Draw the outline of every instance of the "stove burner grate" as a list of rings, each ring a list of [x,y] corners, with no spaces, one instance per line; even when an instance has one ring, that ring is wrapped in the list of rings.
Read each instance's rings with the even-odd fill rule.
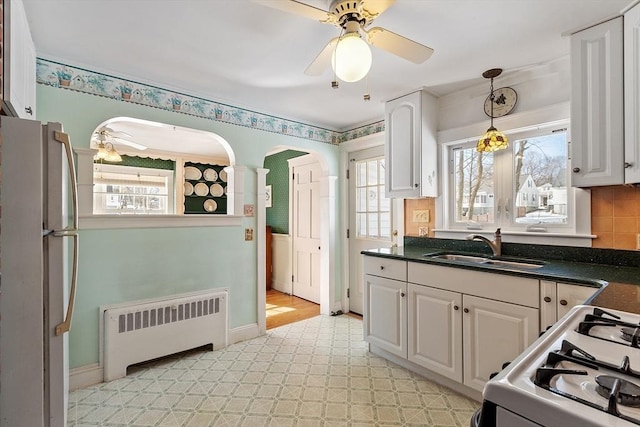
[[[583,320],[578,325],[576,331],[580,334],[622,345],[627,345],[626,343],[607,338],[602,337],[591,334],[591,329],[598,327],[622,327],[620,333],[620,338],[624,341],[629,342],[631,347],[640,348],[640,325],[627,322],[620,320],[620,317],[598,308],[595,308],[592,314],[586,314]]]
[[[624,406],[639,407],[640,405],[640,387],[633,383],[624,379],[618,377],[607,375],[598,375],[595,379],[598,386],[596,390],[601,396],[607,399],[615,398],[619,404]]]

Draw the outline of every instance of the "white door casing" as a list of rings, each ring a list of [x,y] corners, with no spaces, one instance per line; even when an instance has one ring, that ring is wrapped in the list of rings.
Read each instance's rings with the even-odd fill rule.
[[[298,161],[290,162],[291,182],[293,195],[291,209],[292,213],[293,279],[293,295],[320,304],[320,262],[321,240],[320,230],[321,222],[320,196],[321,176],[321,166],[314,156],[301,156]]]

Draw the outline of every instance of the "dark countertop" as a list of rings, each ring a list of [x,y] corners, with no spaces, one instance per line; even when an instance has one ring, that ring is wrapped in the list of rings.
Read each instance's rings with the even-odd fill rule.
[[[629,251],[595,250],[588,248],[575,248],[546,250],[547,246],[536,246],[535,255],[527,258],[513,256],[514,253],[532,255],[524,249],[512,244],[500,259],[508,259],[543,261],[544,266],[534,269],[511,268],[434,258],[430,255],[446,252],[465,253],[491,258],[480,246],[470,247],[465,243],[461,250],[451,246],[457,245],[443,239],[421,239],[420,243],[401,247],[375,249],[363,251],[364,255],[387,258],[489,272],[597,287],[601,289],[586,303],[596,306],[640,314],[640,263],[636,264],[636,254]],[[564,256],[580,260],[578,261],[560,259]],[[612,260],[612,264],[595,262],[608,261]]]

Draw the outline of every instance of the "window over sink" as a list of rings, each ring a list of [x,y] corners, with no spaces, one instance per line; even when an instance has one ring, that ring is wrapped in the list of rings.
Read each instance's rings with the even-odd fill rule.
[[[568,126],[568,120],[504,131],[509,140],[509,148],[489,153],[476,152],[476,138],[443,143],[444,164],[448,178],[445,185],[442,206],[444,213],[443,229],[452,231],[485,230],[492,233],[497,227],[508,233],[526,233],[530,235],[574,235],[590,232],[589,218],[586,227],[579,212],[589,201],[588,192],[571,187]]]

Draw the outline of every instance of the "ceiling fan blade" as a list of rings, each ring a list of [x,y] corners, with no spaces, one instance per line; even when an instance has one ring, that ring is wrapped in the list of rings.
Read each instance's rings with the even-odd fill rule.
[[[363,2],[362,11],[367,19],[367,23],[369,23],[378,17],[382,13],[395,3],[395,0],[366,0]]]
[[[120,144],[126,145],[136,149],[139,150],[145,150],[148,148],[147,147],[141,144],[118,137],[114,136],[111,136],[111,138]]]
[[[305,74],[313,76],[321,75],[328,67],[331,62],[331,57],[334,51],[336,45],[339,39],[340,38],[336,37],[329,41],[329,42],[306,69]]]
[[[371,45],[401,57],[419,65],[430,58],[434,51],[432,48],[426,46],[385,29],[381,27],[375,27],[365,32],[367,40]]]
[[[331,14],[326,11],[308,5],[295,0],[253,0],[253,2],[272,8],[291,13],[322,22],[334,24],[335,18]]]
[[[133,136],[127,132],[115,130],[107,126],[105,126],[99,130],[101,131],[105,131],[112,136],[121,135],[128,138],[132,138]]]

